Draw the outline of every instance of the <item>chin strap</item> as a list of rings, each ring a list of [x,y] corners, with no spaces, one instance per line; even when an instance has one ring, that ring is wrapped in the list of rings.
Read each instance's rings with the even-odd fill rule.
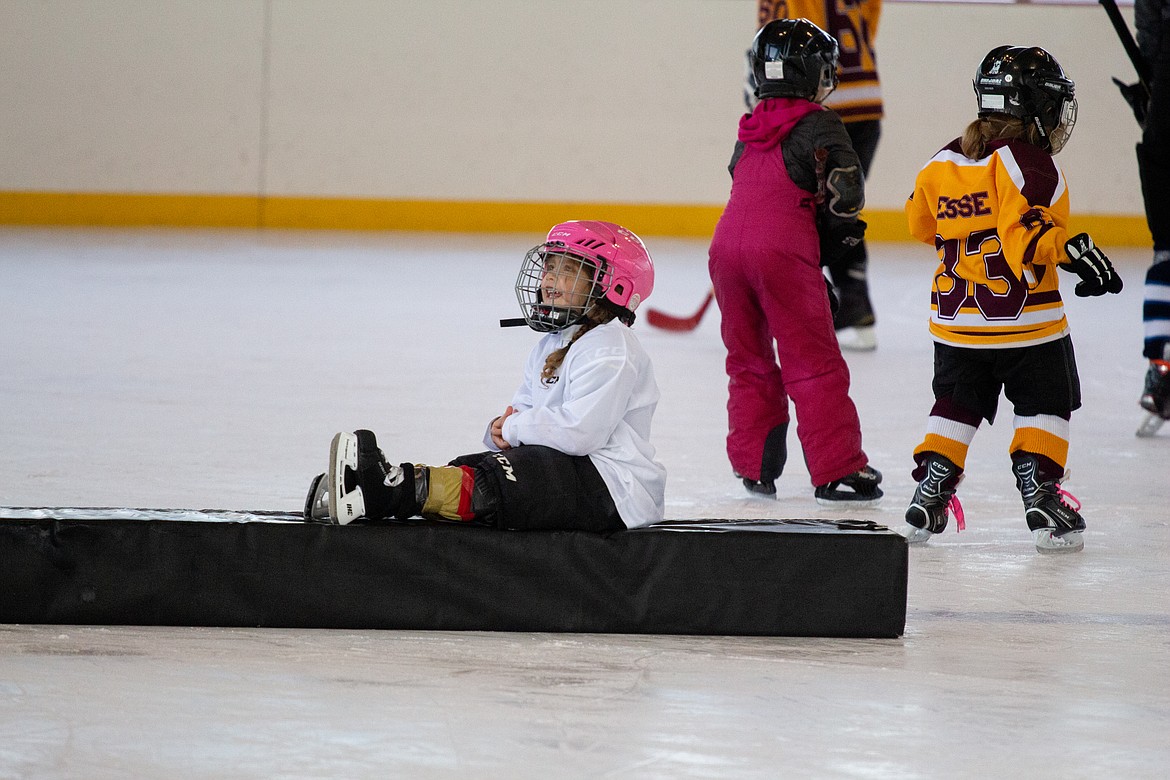
[[[500,327],[505,328],[523,326],[527,326],[527,320],[522,317],[517,318],[500,319]]]

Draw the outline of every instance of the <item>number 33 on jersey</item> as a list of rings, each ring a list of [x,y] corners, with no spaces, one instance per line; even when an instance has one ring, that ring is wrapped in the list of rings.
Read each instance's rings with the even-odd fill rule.
[[[964,157],[957,138],[934,156],[920,172],[905,211],[913,238],[935,246],[940,260],[932,288],[930,332],[936,341],[964,347],[1017,347],[1051,341],[1067,333],[1067,323],[1058,286],[1056,264],[1067,260],[1064,246],[1068,236],[1069,200],[1064,175],[1048,153],[1023,141],[991,141],[984,159],[974,160]]]

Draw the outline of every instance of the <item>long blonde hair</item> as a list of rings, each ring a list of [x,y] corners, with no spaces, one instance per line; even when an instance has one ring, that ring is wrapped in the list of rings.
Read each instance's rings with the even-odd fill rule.
[[[988,142],[1005,139],[1020,139],[1043,148],[1047,148],[1047,141],[1036,126],[1018,118],[1002,114],[992,114],[977,119],[970,123],[965,130],[961,139],[961,148],[963,155],[972,160],[982,159],[985,155]]]
[[[596,327],[615,319],[616,315],[612,311],[595,304],[586,314],[577,331],[566,345],[554,351],[547,356],[545,364],[541,372],[541,384],[548,384],[552,382],[568,351],[584,334]]]

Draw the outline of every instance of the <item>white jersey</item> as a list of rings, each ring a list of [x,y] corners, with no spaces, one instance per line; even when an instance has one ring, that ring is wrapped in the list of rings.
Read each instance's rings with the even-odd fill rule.
[[[552,383],[541,383],[541,374],[547,355],[567,344],[580,326],[545,335],[535,347],[527,360],[524,380],[511,402],[514,412],[503,424],[503,438],[513,446],[524,444],[548,446],[571,456],[588,456],[603,479],[625,525],[634,528],[663,520],[666,469],[655,459],[655,450],[649,441],[652,417],[660,396],[650,359],[630,329],[616,319],[587,332],[570,348]],[[488,428],[484,444],[496,451]]]

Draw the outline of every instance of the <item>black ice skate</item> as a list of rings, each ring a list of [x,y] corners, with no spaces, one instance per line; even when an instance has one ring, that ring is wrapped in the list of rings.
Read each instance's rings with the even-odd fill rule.
[[[1080,504],[1075,498],[1061,488],[1059,479],[1050,479],[1043,481],[1039,473],[1039,462],[1031,455],[1015,456],[1013,460],[1013,469],[1025,509],[1025,518],[1029,528],[1032,532],[1037,550],[1041,552],[1074,552],[1082,550],[1084,545],[1082,534],[1087,525],[1079,512]]]
[[[328,522],[343,525],[359,518],[378,520],[396,518],[405,519],[416,515],[422,507],[415,497],[415,469],[413,464],[391,465],[377,446],[375,434],[367,430],[358,430],[353,433],[338,433],[332,441],[330,453],[330,467],[325,485]],[[312,515],[318,511],[314,508],[315,499],[311,497],[307,509]],[[315,492],[320,491],[320,486],[316,486]]]
[[[1170,417],[1170,361],[1162,360],[1151,360],[1146,377],[1140,402],[1141,407],[1150,413],[1138,430],[1137,435],[1141,437],[1153,436]]]
[[[962,509],[955,494],[957,487],[963,476],[961,469],[946,457],[935,454],[927,457],[922,464],[927,472],[918,485],[905,514],[906,521],[911,527],[905,536],[910,544],[925,543],[932,535],[942,533],[947,526],[950,512],[954,513],[961,529],[962,527]]]
[[[771,429],[766,438],[761,461],[760,480],[754,480],[737,473],[736,476],[741,479],[745,488],[752,494],[768,497],[774,497],[776,493],[775,480],[782,475],[787,458],[786,437],[789,422],[784,422]]]
[[[839,292],[839,306],[834,315],[834,325],[840,348],[844,350],[857,351],[871,351],[876,349],[875,317],[869,297],[864,267],[858,269],[850,268],[845,279],[836,280]]]
[[[745,488],[751,493],[758,495],[769,497],[774,497],[776,493],[776,489],[774,480],[753,480],[737,474],[736,476],[740,478]]]
[[[827,506],[839,506],[846,505],[858,507],[876,506],[884,494],[879,487],[882,477],[879,471],[868,465],[862,469],[846,476],[815,488],[815,496],[818,503]]]

